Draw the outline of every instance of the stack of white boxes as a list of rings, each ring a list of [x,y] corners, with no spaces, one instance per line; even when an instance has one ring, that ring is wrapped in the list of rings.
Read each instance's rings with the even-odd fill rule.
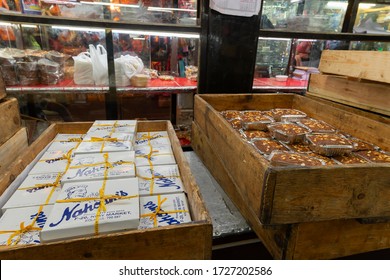
[[[0,222],[0,244],[6,245],[25,244],[35,244],[64,239],[96,235],[96,234],[148,228],[190,222],[191,218],[178,167],[175,160],[168,135],[166,131],[136,133],[137,121],[96,121],[85,135],[58,134],[38,161],[32,168],[27,177],[3,207]]]

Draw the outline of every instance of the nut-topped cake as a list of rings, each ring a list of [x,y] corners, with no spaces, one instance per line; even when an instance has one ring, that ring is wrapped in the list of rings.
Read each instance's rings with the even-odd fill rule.
[[[276,165],[280,165],[287,166],[291,165],[296,166],[320,166],[325,165],[324,161],[315,157],[310,156],[310,155],[295,153],[296,152],[277,151],[272,153],[269,158],[271,164]]]
[[[287,151],[287,148],[277,141],[276,140],[268,139],[259,139],[252,142],[255,147],[257,148],[260,153],[268,155],[269,154],[273,151],[276,150],[283,150]]]
[[[290,123],[286,122],[287,123],[277,123],[269,125],[268,124],[268,128],[270,131],[272,136],[278,140],[287,143],[300,143],[304,141],[305,139],[305,134],[311,132],[308,129],[298,125],[294,123]]]
[[[352,152],[353,147],[351,142],[347,138],[340,134],[312,134],[310,135],[306,135],[306,139],[308,140],[310,149],[314,152],[322,155],[329,156],[333,156],[346,154]]]

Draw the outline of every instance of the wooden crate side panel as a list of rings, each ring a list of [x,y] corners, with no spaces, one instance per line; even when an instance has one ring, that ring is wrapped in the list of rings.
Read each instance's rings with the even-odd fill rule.
[[[28,144],[27,133],[26,128],[23,127],[18,130],[10,139],[0,146],[0,173],[1,173],[5,172],[10,165],[17,159],[20,152],[20,151],[24,151],[28,146]]]
[[[227,110],[267,110],[270,108],[291,108],[292,104],[293,94],[282,94],[275,96],[275,94],[202,94],[200,95],[196,95],[195,98],[197,97],[203,99],[218,111]],[[257,99],[259,95],[261,95],[261,99]]]
[[[264,175],[268,167],[268,162],[248,143],[244,142],[238,134],[211,105],[203,102],[195,102],[195,121],[205,133],[213,148],[220,157],[226,168],[236,180],[238,185],[246,199],[248,204],[253,207],[254,211],[260,215],[260,204],[262,193],[262,187],[264,179]]]
[[[2,75],[0,75],[0,100],[6,97],[6,90],[4,81]]]
[[[7,141],[9,139],[18,131],[21,126],[20,112],[18,102],[16,98],[6,98],[0,102],[0,113],[1,111],[0,118],[0,145]]]
[[[361,224],[353,220],[343,220],[327,221],[315,223],[305,223],[294,225],[297,233],[294,235],[296,239],[295,245],[295,249],[289,257],[293,259],[333,259],[361,253],[370,252],[378,250],[390,248],[390,223],[365,224]]]
[[[390,125],[367,117],[363,115],[359,115],[347,110],[341,109],[346,106],[330,106],[330,104],[309,98],[297,95],[294,99],[293,107],[306,112],[309,116],[320,119],[334,126],[344,132],[369,142],[377,145],[381,148],[388,151],[390,150]]]
[[[390,67],[390,52],[364,51],[354,51],[324,50],[321,55],[321,58],[319,66],[319,70],[324,73],[332,74],[343,75],[360,79],[364,79],[387,83],[390,83],[390,73],[388,70]]]
[[[337,102],[363,109],[390,116],[390,85],[385,84],[350,80],[345,77],[319,74],[311,74],[308,90],[308,94],[327,99]]]
[[[282,226],[284,225],[269,227],[261,224],[257,215],[253,210],[253,208],[248,205],[247,200],[227,169],[224,165],[222,160],[211,145],[205,134],[197,123],[193,121],[192,126],[192,146],[194,150],[211,173],[231,199],[246,220],[262,242],[275,259],[282,259],[285,253],[284,249],[288,240],[288,226]]]
[[[192,223],[184,225],[140,231],[135,231],[123,233],[118,233],[86,238],[29,246],[17,246],[6,249],[6,247],[0,248],[0,259],[39,259],[44,260],[65,259],[63,260],[78,259],[112,260],[119,259],[124,260],[135,259],[145,260],[172,259],[211,259],[211,244],[209,240],[212,233],[210,225]]]
[[[390,216],[390,165],[386,164],[371,165],[365,166],[359,166],[355,165],[318,168],[281,168],[275,170],[275,188],[273,199],[272,212],[263,211],[261,222],[265,224],[286,224],[304,222],[330,220],[349,218],[372,217]]]
[[[55,129],[56,133],[69,134],[85,134],[93,124],[92,122],[59,122],[61,123],[56,123],[56,125]]]

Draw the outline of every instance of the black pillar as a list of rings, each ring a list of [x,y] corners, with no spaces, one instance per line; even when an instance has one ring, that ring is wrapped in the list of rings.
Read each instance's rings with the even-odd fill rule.
[[[205,6],[201,16],[202,24],[201,41],[200,68],[198,90],[199,93],[245,93],[252,92],[253,79],[256,57],[257,44],[260,25],[260,18],[258,15],[250,17],[245,17],[225,15],[210,9]]]

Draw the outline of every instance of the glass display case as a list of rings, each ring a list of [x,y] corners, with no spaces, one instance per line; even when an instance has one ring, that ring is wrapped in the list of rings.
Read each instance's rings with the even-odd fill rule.
[[[355,33],[372,34],[386,34],[390,35],[390,3],[386,4],[376,4],[374,0],[373,3],[360,3],[358,7],[355,24],[353,30]]]
[[[16,20],[0,21],[0,70],[6,85],[8,95],[17,97],[20,101],[22,114],[47,120],[82,121],[109,118],[124,118],[175,119],[176,94],[194,94],[197,87],[197,73],[199,42],[199,27],[196,22],[197,10],[197,2],[192,0],[174,1],[105,1],[101,2],[44,0],[34,6],[34,1],[22,1],[4,0],[16,4],[2,7],[0,13],[15,16]],[[37,23],[25,22],[24,14],[36,14]],[[81,21],[76,24],[75,19]],[[124,22],[119,25],[115,22]],[[154,27],[158,23],[163,24]]]
[[[266,29],[270,29],[290,31],[301,31],[305,32],[309,31],[316,32],[341,32],[343,22],[348,4],[348,0],[338,0],[334,1],[322,0],[263,0],[263,6],[261,24],[261,28]]]

